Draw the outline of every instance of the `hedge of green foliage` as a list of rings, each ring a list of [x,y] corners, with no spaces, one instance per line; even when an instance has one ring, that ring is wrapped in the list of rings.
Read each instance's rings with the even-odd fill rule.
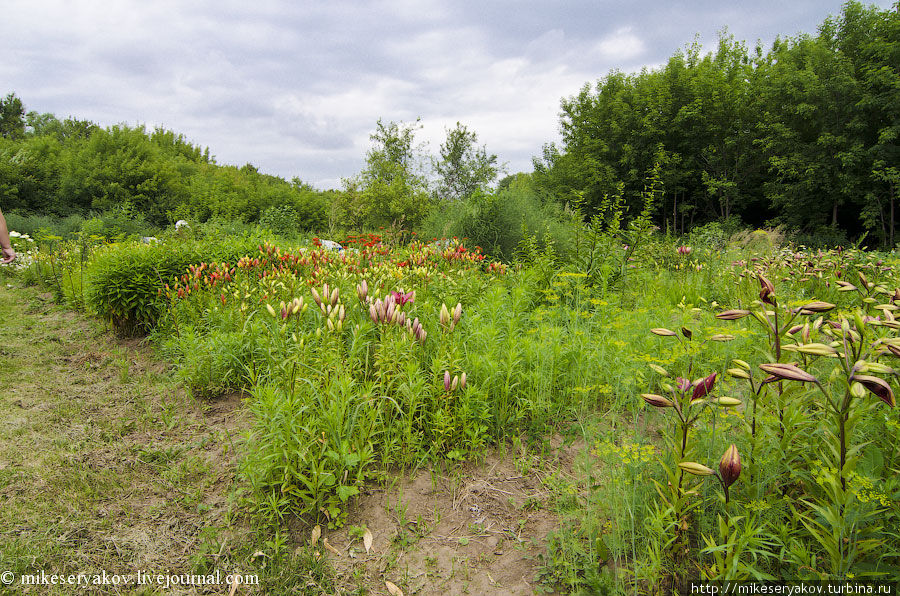
[[[185,272],[190,264],[205,262],[234,262],[239,258],[256,250],[260,240],[254,237],[235,238],[225,243],[212,239],[197,241],[175,236],[162,242],[148,245],[134,242],[113,244],[100,249],[86,271],[85,298],[88,307],[111,323],[118,332],[128,335],[148,333],[165,309],[165,297],[160,293],[163,288]]]

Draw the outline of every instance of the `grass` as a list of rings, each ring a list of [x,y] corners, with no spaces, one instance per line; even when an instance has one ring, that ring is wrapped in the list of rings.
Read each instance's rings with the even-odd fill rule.
[[[281,556],[278,568],[256,569],[250,555],[266,545],[256,540],[236,504],[234,446],[244,425],[238,401],[224,409],[189,398],[171,378],[165,365],[153,360],[139,342],[116,339],[95,322],[54,305],[49,296],[35,289],[0,288],[0,344],[4,356],[0,380],[0,542],[0,569],[17,575],[38,573],[73,574],[195,573],[244,571],[260,576],[261,587],[238,593],[270,593],[273,586],[293,584],[293,571],[323,579],[331,576],[327,561],[310,562],[308,554]],[[71,594],[71,586],[22,586],[24,593]],[[149,586],[141,593],[152,594],[189,592]],[[111,587],[99,593],[119,593]]]
[[[0,354],[0,421],[0,572],[74,574],[121,573],[224,574],[236,570],[259,577],[259,587],[243,586],[237,594],[378,594],[388,578],[404,588],[448,589],[466,581],[472,594],[493,587],[488,577],[510,584],[533,581],[537,556],[543,547],[541,530],[554,522],[546,507],[527,505],[545,500],[545,493],[529,479],[545,473],[546,463],[530,470],[530,478],[516,472],[513,451],[487,457],[482,465],[416,471],[359,498],[349,524],[368,527],[376,534],[372,555],[366,557],[358,538],[345,531],[325,533],[343,556],[308,545],[308,527],[295,523],[264,526],[247,513],[244,484],[237,480],[237,466],[251,422],[237,392],[212,400],[194,400],[177,381],[173,371],[138,340],[116,338],[96,320],[66,310],[37,288],[20,288],[16,278],[5,278],[0,289]],[[516,494],[517,503],[481,502],[492,533],[508,523],[529,539],[520,550],[507,549],[503,558],[493,554],[492,543],[472,532],[467,487],[486,483]],[[222,593],[222,587],[165,589],[146,585],[141,594]],[[71,594],[70,586],[22,586],[23,594]],[[120,593],[111,587],[98,593]]]
[[[209,568],[204,549],[231,554],[261,572],[270,590],[306,564],[310,590],[378,591],[386,580],[413,592],[443,586],[483,592],[531,581],[567,593],[648,593],[656,586],[677,591],[693,578],[841,577],[892,572],[897,566],[890,520],[895,519],[896,421],[871,395],[890,405],[888,382],[895,383],[887,342],[894,333],[890,304],[876,307],[885,319],[866,319],[854,311],[892,299],[893,271],[872,254],[778,252],[756,256],[699,249],[683,255],[660,241],[643,245],[638,268],[622,267],[614,291],[599,291],[585,272],[561,270],[547,255],[537,255],[527,268],[495,268],[457,245],[437,251],[423,245],[343,254],[264,247],[237,262],[198,264],[165,288],[166,306],[151,338],[177,370],[148,375],[130,344],[121,342],[98,362],[133,418],[122,416],[111,441],[126,441],[154,424],[158,437],[127,448],[120,458],[150,472],[172,501],[213,521],[220,512],[205,497],[221,488],[213,479],[222,464],[203,455],[219,447],[237,481],[224,491],[228,514],[205,533],[196,564]],[[826,380],[833,418],[812,387],[788,382],[749,386],[744,380],[774,362],[784,367],[790,358]],[[208,411],[220,396],[242,395],[248,400],[241,438],[233,425],[196,436],[190,410]],[[715,317],[723,308],[753,308],[764,322],[771,287],[777,288],[781,340],[774,342],[760,327]],[[810,355],[848,343],[861,346],[860,332],[873,344],[869,364],[833,369]],[[100,493],[126,490],[115,472],[71,484],[96,499]],[[65,402],[52,411],[54,424],[86,417],[76,404]],[[428,333],[391,318],[390,292],[408,301],[401,311]],[[363,554],[358,545],[361,528],[371,529],[383,546]],[[234,540],[223,536],[241,527],[255,529],[256,539]],[[716,464],[723,452],[732,454],[727,484]],[[309,544],[308,530],[317,523],[329,541]],[[745,472],[733,489],[734,471],[736,453],[742,454]],[[796,309],[812,300],[835,301],[806,313]],[[831,451],[859,468],[835,469]],[[521,551],[502,568],[492,564],[511,550]],[[317,572],[303,556],[330,563]],[[492,474],[497,465],[509,468],[503,479]],[[787,321],[808,323],[788,332]],[[833,323],[813,322],[821,312]],[[425,472],[429,488],[417,485]]]

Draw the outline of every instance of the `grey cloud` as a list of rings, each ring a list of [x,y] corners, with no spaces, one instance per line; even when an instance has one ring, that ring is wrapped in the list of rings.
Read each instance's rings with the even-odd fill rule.
[[[422,139],[430,139],[434,151],[446,127],[463,121],[514,171],[530,169],[530,158],[556,136],[559,100],[616,68],[627,71],[661,63],[698,34],[707,45],[726,24],[737,39],[772,41],[775,35],[814,30],[827,14],[840,12],[841,0],[761,0],[755,3],[715,0],[639,0],[630,3],[608,0],[539,1],[535,0],[399,0],[311,2],[225,0],[188,2],[177,0],[122,0],[112,3],[33,0],[6,6],[0,28],[0,80],[23,99],[27,108],[90,119],[102,124],[158,122],[211,149],[221,163],[254,163],[265,172],[331,186],[362,168],[369,135],[379,117],[391,120],[423,119]],[[888,8],[892,0],[878,0],[879,7]]]

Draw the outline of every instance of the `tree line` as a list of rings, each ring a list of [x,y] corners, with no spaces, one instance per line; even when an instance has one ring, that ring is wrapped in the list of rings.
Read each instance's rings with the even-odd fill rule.
[[[630,74],[615,71],[561,102],[561,144],[547,144],[535,162],[535,179],[544,194],[564,201],[579,202],[594,210],[622,184],[627,203],[637,205],[649,174],[657,166],[664,193],[653,214],[657,224],[680,234],[701,223],[732,218],[753,226],[782,224],[809,234],[856,237],[866,232],[891,248],[896,242],[895,213],[900,174],[897,143],[900,132],[900,3],[887,11],[854,2],[846,2],[841,13],[822,22],[817,34],[778,39],[767,52],[759,43],[751,50],[726,32],[721,34],[715,51],[703,54],[697,42],[674,54],[662,68]]]
[[[458,200],[489,189],[501,170],[497,157],[478,144],[477,134],[458,122],[450,131],[438,157],[428,158],[414,140],[419,125],[378,121],[364,171],[344,180],[342,191],[319,191],[295,177],[291,181],[261,173],[251,163],[240,167],[217,164],[208,149],[189,143],[183,135],[161,128],[131,127],[123,124],[102,128],[92,122],[70,118],[62,120],[49,113],[26,112],[22,100],[12,93],[0,99],[0,204],[5,210],[60,216],[101,212],[125,206],[159,227],[182,218],[202,222],[215,218],[252,223],[264,220],[267,212],[290,213],[297,231],[388,226],[413,227],[420,225],[437,198]]]

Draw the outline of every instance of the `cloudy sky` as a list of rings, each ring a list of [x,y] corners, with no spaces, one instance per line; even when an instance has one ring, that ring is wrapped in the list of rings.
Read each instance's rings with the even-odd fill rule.
[[[812,33],[827,15],[840,13],[840,0],[635,0],[628,2],[601,0],[373,0],[369,1],[169,0],[5,0],[0,23],[0,94],[15,92],[30,110],[87,119],[104,126],[121,123],[167,127],[208,148],[220,164],[255,164],[261,171],[290,179],[294,175],[321,188],[339,187],[341,178],[361,171],[376,120],[411,121],[420,116],[423,128],[416,137],[436,153],[446,129],[459,121],[478,133],[480,141],[513,171],[531,171],[531,156],[539,154],[543,144],[557,139],[559,100],[614,69],[633,71],[663,64],[672,53],[698,37],[706,47],[713,47],[718,31],[725,27],[739,39],[768,44],[779,34]],[[876,5],[889,9],[892,0],[877,0]]]

